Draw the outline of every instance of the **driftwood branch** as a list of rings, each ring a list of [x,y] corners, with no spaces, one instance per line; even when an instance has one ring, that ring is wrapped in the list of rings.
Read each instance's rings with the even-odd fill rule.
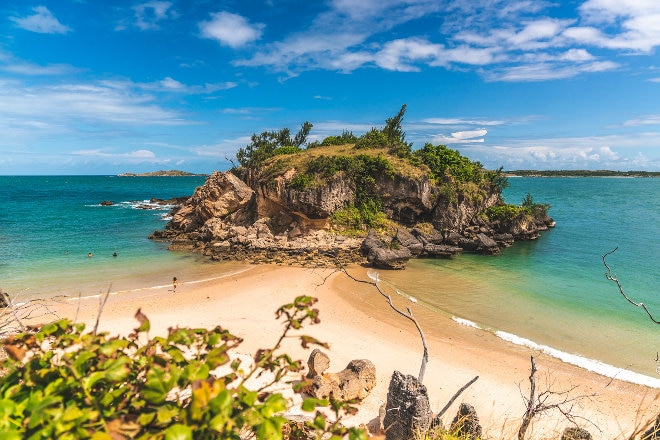
[[[419,383],[423,383],[426,367],[428,360],[428,348],[423,330],[414,316],[410,308],[407,308],[407,313],[398,308],[393,304],[391,296],[385,293],[380,287],[378,273],[373,277],[374,281],[370,281],[358,279],[353,276],[344,268],[340,265],[340,270],[350,278],[357,282],[373,285],[377,290],[387,301],[390,307],[397,313],[414,323],[420,335],[423,346],[423,355],[418,378]]]
[[[529,397],[523,396],[526,410],[523,416],[521,425],[518,432],[518,440],[523,440],[530,425],[533,419],[542,414],[551,411],[558,411],[566,420],[578,427],[578,421],[583,421],[588,423],[600,431],[599,427],[589,420],[581,416],[576,415],[574,411],[581,400],[594,398],[598,393],[574,396],[577,386],[570,387],[569,389],[562,391],[554,391],[550,389],[550,384],[541,392],[537,391],[536,376],[537,370],[534,357],[530,355],[531,361],[531,369],[529,378],[530,386]],[[612,382],[611,380],[605,387],[609,386]]]
[[[607,270],[605,274],[606,279],[615,283],[617,286],[622,296],[631,304],[637,307],[641,307],[655,324],[660,324],[660,321],[655,319],[654,317],[647,307],[643,302],[637,302],[633,301],[630,297],[626,295],[623,288],[618,279],[609,266],[606,261],[606,257],[614,253],[619,247],[615,247],[614,249],[602,255],[603,264]]]
[[[50,308],[50,304],[54,299],[45,300],[43,299],[36,299],[20,301],[18,295],[13,298],[8,294],[0,289],[0,296],[2,299],[2,307],[0,307],[0,337],[2,337],[26,331],[30,327],[24,323],[33,319],[40,319],[46,316],[52,316],[54,320],[60,317]]]
[[[444,413],[448,410],[457,398],[469,387],[475,382],[478,380],[479,376],[476,376],[472,379],[457,391],[443,408],[436,416],[436,419],[440,419]]]
[[[105,294],[100,295],[99,300],[99,308],[95,324],[93,331],[93,335],[96,335],[100,321],[101,315],[104,307],[109,297],[111,289],[111,284]]]

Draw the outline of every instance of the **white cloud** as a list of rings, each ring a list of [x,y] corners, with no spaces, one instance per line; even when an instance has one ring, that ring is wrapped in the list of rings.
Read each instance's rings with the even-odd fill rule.
[[[450,136],[442,135],[437,135],[433,137],[432,142],[438,144],[453,144],[476,143],[480,143],[484,142],[484,136],[489,132],[485,129],[480,129],[476,130],[472,130],[452,132]]]
[[[502,125],[508,122],[501,120],[485,120],[481,119],[459,118],[428,118],[421,121],[429,124],[446,125],[470,125],[489,126]]]
[[[53,34],[65,34],[71,31],[71,28],[61,23],[50,11],[46,6],[37,6],[32,9],[35,14],[24,17],[9,17],[19,28],[38,33]]]
[[[161,21],[178,17],[178,15],[172,8],[172,3],[168,1],[150,1],[133,6],[135,17],[134,25],[142,30],[151,30],[158,29]]]
[[[220,44],[234,48],[240,47],[259,39],[261,36],[264,24],[250,24],[247,19],[239,15],[227,12],[211,13],[211,21],[204,21],[199,24],[202,37],[217,40]]]
[[[631,127],[637,126],[654,125],[660,125],[660,114],[653,115],[648,115],[633,119],[625,121],[623,125]]]
[[[108,152],[107,153],[108,149],[94,149],[90,150],[79,150],[71,152],[70,154],[80,156],[86,156],[108,158],[116,158],[139,159],[156,159],[156,154],[150,150],[146,150],[142,149],[123,153],[116,153]]]

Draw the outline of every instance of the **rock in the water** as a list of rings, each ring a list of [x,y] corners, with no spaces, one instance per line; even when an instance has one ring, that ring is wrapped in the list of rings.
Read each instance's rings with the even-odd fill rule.
[[[592,440],[592,435],[586,430],[582,428],[574,427],[570,427],[565,429],[562,435],[561,440]]]
[[[400,245],[395,248],[391,248],[381,240],[372,229],[363,242],[361,248],[362,253],[366,256],[368,261],[376,268],[391,269],[403,269],[412,255],[409,249]]]
[[[101,204],[99,205],[104,206],[110,206],[114,205],[114,202],[109,200],[105,200],[99,203]]]
[[[328,356],[318,350],[314,350],[310,356],[308,363],[310,370],[308,377],[312,377],[312,384],[304,391],[317,398],[322,399],[332,396],[334,399],[345,401],[355,399],[361,400],[365,398],[369,392],[376,384],[376,372],[374,364],[370,361],[365,359],[353,360],[349,363],[345,369],[337,373],[324,373],[329,366],[329,360]]]
[[[451,424],[450,431],[460,438],[467,438],[473,440],[480,439],[482,435],[482,430],[475,408],[471,405],[464,403],[459,406],[459,410],[456,415]]]
[[[389,386],[383,424],[386,435],[386,440],[411,440],[420,438],[420,434],[426,433],[431,426],[432,416],[426,387],[411,375],[404,375],[398,371],[394,371]]]

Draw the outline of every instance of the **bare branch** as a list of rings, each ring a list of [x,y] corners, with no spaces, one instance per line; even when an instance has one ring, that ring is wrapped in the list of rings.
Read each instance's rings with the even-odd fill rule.
[[[111,288],[111,284],[105,294],[100,295],[99,300],[99,308],[95,324],[93,331],[93,335],[96,335],[100,321],[101,315],[104,307],[110,294]]]
[[[357,282],[373,285],[382,296],[387,299],[388,304],[394,311],[414,323],[420,335],[423,346],[423,355],[418,378],[419,383],[423,383],[423,380],[428,359],[428,349],[424,333],[415,317],[414,316],[410,308],[407,308],[407,313],[399,309],[393,304],[391,296],[385,293],[380,287],[378,274],[376,271],[375,280],[373,281],[360,280],[356,278],[347,272],[347,271],[343,266],[339,266],[340,270],[345,273],[348,277]]]
[[[475,377],[458,390],[452,397],[441,411],[437,414],[435,418],[439,420],[442,416],[449,408],[458,397],[469,387],[475,382],[478,380],[479,376],[475,376]]]
[[[537,393],[536,378],[537,370],[534,357],[530,355],[531,361],[531,370],[529,378],[530,384],[530,390],[529,397],[522,396],[526,407],[518,433],[518,440],[523,440],[528,429],[533,419],[542,414],[551,411],[556,410],[567,420],[576,426],[578,421],[583,421],[588,423],[600,431],[599,427],[589,420],[574,413],[575,407],[581,400],[594,398],[599,393],[573,396],[578,387],[574,385],[567,390],[561,391],[555,391],[551,389],[552,385],[547,383],[544,391]],[[609,386],[610,382],[605,387]]]
[[[605,274],[606,279],[612,281],[616,283],[621,294],[629,303],[637,307],[642,307],[651,320],[656,324],[660,324],[660,321],[656,320],[647,307],[643,302],[636,302],[626,295],[620,282],[607,263],[606,257],[615,252],[619,247],[615,247],[613,250],[606,253],[602,256],[603,263],[607,270]]]

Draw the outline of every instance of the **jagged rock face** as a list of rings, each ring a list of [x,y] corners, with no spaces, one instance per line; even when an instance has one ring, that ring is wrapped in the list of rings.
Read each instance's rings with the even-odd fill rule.
[[[356,201],[356,181],[340,171],[321,185],[312,185],[302,190],[289,184],[297,172],[292,168],[269,175],[267,171],[249,170],[240,178],[230,172],[214,172],[183,205],[172,210],[173,217],[164,230],[154,232],[150,238],[171,240],[170,249],[195,250],[217,260],[229,259],[257,263],[267,262],[319,267],[367,261],[377,268],[403,269],[410,257],[447,258],[464,250],[486,254],[498,254],[501,248],[512,244],[514,239],[535,239],[541,231],[555,225],[550,217],[523,215],[506,223],[492,223],[478,216],[484,209],[501,202],[498,190],[494,187],[467,184],[454,187],[433,185],[426,176],[380,175],[376,177],[374,190],[380,199],[384,213],[401,225],[393,236],[371,234],[366,239],[342,236],[330,231],[331,217],[334,212]]]
[[[426,387],[411,375],[406,375],[394,370],[389,386],[383,424],[386,434],[386,440],[414,440],[428,431],[432,422],[432,416]]]
[[[291,211],[301,214],[310,219],[326,219],[330,217],[334,211],[339,210],[355,199],[355,188],[351,181],[342,177],[342,175],[338,175],[333,178],[328,180],[326,184],[318,187],[312,187],[300,190],[286,186],[277,186],[278,191],[260,192],[259,196],[266,198],[273,201]]]
[[[244,223],[254,216],[250,212],[250,208],[254,203],[254,191],[237,177],[230,173],[224,173],[214,172],[207,180],[203,186],[197,188],[192,196],[174,215],[167,227],[171,229],[186,232],[194,231],[204,225],[208,220],[224,219],[231,216],[229,220],[233,223]]]
[[[425,222],[429,221],[438,198],[438,191],[436,187],[432,185],[426,177],[418,179],[398,175],[393,178],[381,178],[376,181],[379,189],[379,193],[382,194],[383,210],[388,217],[403,224],[410,225],[420,222]]]
[[[432,215],[432,222],[435,228],[439,230],[448,230],[460,232],[462,233],[469,225],[473,224],[479,213],[485,209],[498,203],[500,198],[498,193],[493,190],[489,193],[483,194],[479,197],[466,197],[462,194],[457,195],[455,200],[449,200],[443,197],[439,200],[434,209]]]
[[[482,438],[482,429],[475,409],[472,405],[465,403],[461,403],[458,411],[450,426],[450,431],[460,438],[465,438],[471,440],[477,440]]]

